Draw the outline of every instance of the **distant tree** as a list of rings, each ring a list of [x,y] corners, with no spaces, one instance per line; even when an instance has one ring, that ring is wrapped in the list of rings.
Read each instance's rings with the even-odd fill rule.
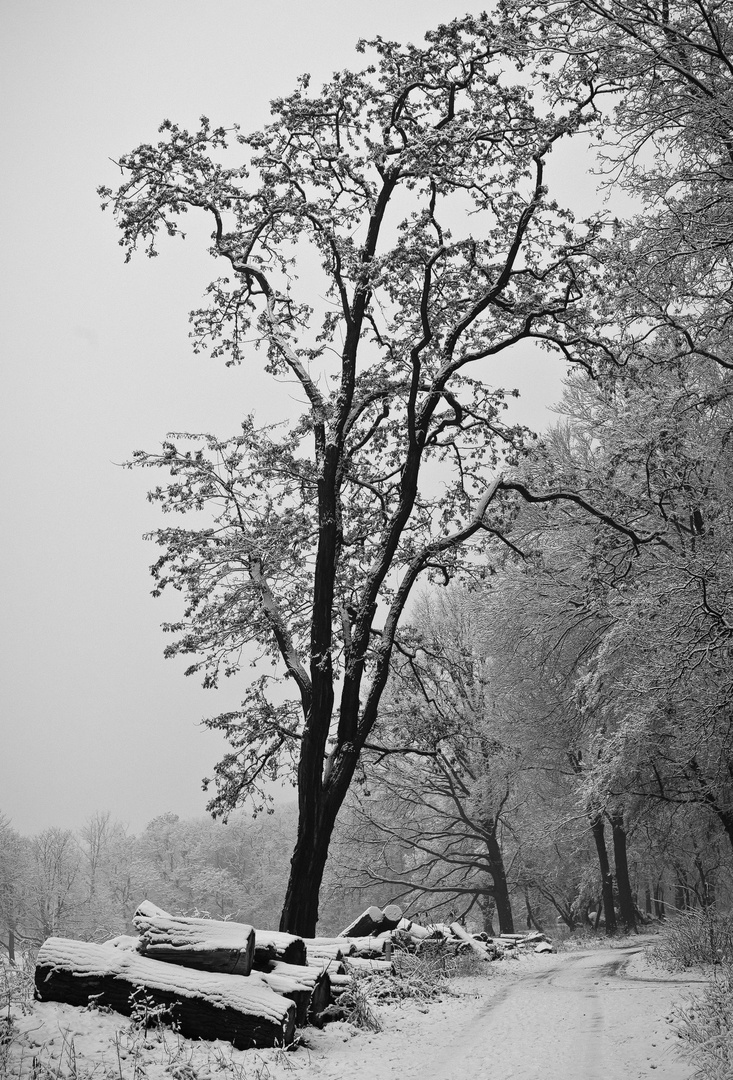
[[[503,837],[516,809],[516,791],[521,755],[493,705],[489,659],[477,646],[476,597],[462,590],[453,589],[434,597],[423,595],[411,614],[411,622],[402,639],[374,733],[364,749],[362,783],[356,785],[340,838],[347,841],[340,862],[358,859],[357,876],[348,880],[373,888],[388,887],[392,899],[443,918],[448,910],[462,916],[479,906],[488,922],[495,911],[501,932],[512,933],[514,928]]]
[[[26,910],[24,916],[30,932],[39,943],[49,936],[65,931],[74,931],[81,916],[84,900],[82,881],[81,852],[72,831],[51,826],[33,837],[30,844],[31,854]]]
[[[158,145],[145,144],[120,159],[123,184],[101,192],[117,217],[128,258],[140,244],[153,256],[158,233],[177,236],[187,211],[207,214],[213,228],[211,253],[226,270],[209,288],[210,307],[192,314],[194,345],[237,365],[260,349],[266,371],[307,404],[300,420],[260,430],[248,416],[235,438],[171,435],[160,452],[137,454],[137,464],[169,472],[173,479],[150,494],[165,511],[207,518],[156,532],[163,553],[154,568],[157,593],[172,586],[187,597],[167,655],[189,654],[208,687],[239,670],[243,650],[253,642],[288,678],[284,689],[268,674],[251,682],[241,707],[208,720],[233,747],[217,768],[212,812],[225,816],[246,797],[262,795],[262,782],[292,771],[298,777],[299,823],[280,927],[312,935],[316,927],[319,891],[334,823],[377,719],[402,614],[416,581],[429,573],[447,581],[472,559],[472,542],[501,534],[505,516],[492,472],[522,452],[525,432],[501,421],[505,395],[469,374],[478,362],[549,336],[582,296],[592,227],[578,229],[548,196],[546,159],[558,141],[593,120],[600,86],[590,65],[571,93],[544,95],[543,64],[530,72],[524,21],[456,20],[427,35],[425,48],[373,40],[374,63],[362,72],[341,71],[316,94],[304,76],[296,92],[273,103],[273,123],[252,135],[211,127],[207,118],[193,134],[166,120]],[[230,141],[243,159],[231,167]]]
[[[3,936],[7,942],[7,932],[14,932],[20,928],[20,921],[24,904],[24,846],[22,838],[12,827],[10,821],[0,813],[0,926],[3,930]]]

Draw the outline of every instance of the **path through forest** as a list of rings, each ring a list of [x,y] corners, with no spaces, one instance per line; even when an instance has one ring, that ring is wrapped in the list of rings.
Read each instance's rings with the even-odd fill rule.
[[[400,1031],[394,1024],[372,1040],[371,1046],[349,1065],[350,1080],[384,1080],[398,1076],[405,1080],[569,1080],[634,1080],[649,1077],[688,1080],[695,1071],[676,1054],[677,1039],[667,1019],[674,1002],[682,1000],[685,993],[700,988],[700,980],[665,976],[644,964],[641,945],[618,949],[535,957],[523,972],[508,973],[506,978],[461,980],[462,999],[434,1006],[415,1024],[408,1040],[409,1024]],[[332,1048],[318,1075],[337,1076],[339,1066]]]

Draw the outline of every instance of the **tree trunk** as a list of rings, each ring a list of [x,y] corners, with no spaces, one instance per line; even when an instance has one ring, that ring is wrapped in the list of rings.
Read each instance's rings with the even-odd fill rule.
[[[606,847],[603,817],[600,814],[591,819],[591,827],[596,847],[601,875],[602,887],[602,897],[606,928],[606,935],[611,936],[615,933],[617,928],[613,897],[613,881]]]
[[[506,933],[514,933],[514,925],[508,886],[501,848],[496,835],[496,824],[493,829],[489,831],[486,842],[490,868],[490,873],[493,883],[493,896],[501,934]]]
[[[527,927],[530,931],[533,926],[535,930],[540,933],[544,933],[543,927],[537,919],[533,911],[530,900],[528,890],[525,889],[524,894],[527,917]]]
[[[660,882],[655,886],[653,898],[654,904],[654,913],[657,918],[661,920],[665,918],[665,910],[664,887],[663,883]]]
[[[621,920],[627,932],[636,931],[636,917],[633,896],[629,876],[627,852],[627,836],[623,823],[623,818],[621,814],[615,814],[610,817],[612,830],[615,870]]]
[[[318,918],[319,894],[336,817],[348,789],[348,782],[335,785],[332,777],[327,787],[323,785],[319,775],[315,792],[311,786],[299,782],[299,800],[300,808],[297,839],[291,862],[290,874],[279,926],[280,931],[310,938],[315,937]]]
[[[495,907],[492,895],[485,893],[479,900],[479,906],[482,913],[482,926],[483,930],[488,936],[492,938],[496,936],[493,924],[493,915],[495,911]]]

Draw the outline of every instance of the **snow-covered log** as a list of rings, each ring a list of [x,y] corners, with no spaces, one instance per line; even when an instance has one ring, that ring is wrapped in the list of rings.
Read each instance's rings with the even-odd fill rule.
[[[309,939],[304,939],[307,952],[307,962],[314,958],[323,959],[341,960],[345,956],[351,954],[354,950],[351,943],[340,938],[336,939],[319,938]],[[293,960],[292,962],[300,962]]]
[[[383,960],[373,959],[367,959],[355,956],[345,957],[344,963],[348,971],[371,974],[389,974],[394,972],[394,968],[392,962]]]
[[[228,1040],[238,1049],[285,1045],[293,1041],[296,1006],[261,982],[235,975],[190,970],[180,965],[165,963],[132,952],[92,943],[52,937],[45,942],[38,955],[35,976],[36,994],[41,1001],[52,1000],[85,1007],[92,996],[99,1003],[129,1016],[132,1010],[131,995],[141,990],[152,1004],[169,1010],[168,1018],[176,1023],[184,1037]]]
[[[202,970],[247,976],[252,969],[256,936],[252,927],[241,923],[164,915],[152,916],[140,913],[139,909],[133,919],[133,924],[140,935],[138,951],[149,958]]]
[[[285,979],[293,980],[298,986],[305,986],[308,992],[305,1008],[305,1014],[299,1013],[297,1021],[300,1025],[324,1010],[331,1003],[331,980],[330,973],[324,968],[319,969],[311,966],[294,965],[278,961],[271,966],[270,971],[261,975],[275,991],[289,997],[291,995],[284,990],[279,989],[275,982],[268,980]]]
[[[462,941],[467,943],[474,953],[484,960],[492,960],[492,954],[488,947],[483,943],[478,941],[457,922],[450,924],[450,928],[453,934]]]
[[[372,936],[378,933],[395,928],[402,918],[402,910],[396,905],[389,905],[383,910],[373,905],[368,908],[340,933],[339,937],[357,937]]]
[[[370,936],[366,937],[350,938],[342,939],[351,945],[351,949],[344,955],[353,955],[365,958],[378,958],[384,954],[387,943],[391,943],[391,935],[388,934],[383,937]]]
[[[309,952],[307,959],[307,966],[317,970],[327,970],[330,976],[335,973],[343,974],[345,970],[343,958],[315,956]]]
[[[395,929],[408,934],[414,939],[420,940],[429,938],[433,936],[432,930],[408,919],[404,918],[400,920]]]
[[[265,949],[268,953],[268,964],[272,959],[272,949],[275,954],[275,959],[294,964],[305,965],[307,957],[305,940],[300,937],[280,932],[255,929],[255,967],[259,970],[268,970],[261,966],[261,958]]]
[[[139,938],[131,935],[119,935],[102,943],[107,947],[118,948],[118,949],[137,952],[139,943]]]

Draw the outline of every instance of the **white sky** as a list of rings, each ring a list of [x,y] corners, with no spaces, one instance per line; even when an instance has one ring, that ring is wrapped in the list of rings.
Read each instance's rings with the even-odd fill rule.
[[[251,375],[190,353],[187,318],[216,269],[204,253],[206,230],[191,230],[191,242],[162,243],[160,258],[124,265],[111,217],[100,212],[95,187],[118,178],[110,159],[155,135],[164,117],[192,127],[203,112],[216,124],[256,127],[265,122],[269,99],[292,90],[296,74],[308,70],[317,84],[339,68],[362,64],[352,48],[359,37],[376,35],[419,42],[427,28],[484,5],[450,0],[339,0],[123,0],[5,0],[0,9],[1,180],[0,217],[0,336],[3,360],[0,405],[0,460],[2,640],[0,647],[0,811],[26,834],[51,825],[76,828],[97,810],[108,810],[135,830],[166,809],[187,816],[203,812],[206,799],[199,786],[224,749],[216,736],[197,726],[200,718],[239,703],[239,688],[230,684],[217,697],[182,676],[182,664],[164,660],[160,622],[179,608],[151,599],[148,568],[157,550],[141,536],[155,521],[145,497],[148,476],[117,467],[136,448],[154,448],[169,429],[235,433],[242,413],[267,404],[251,396]],[[559,397],[560,363],[547,359],[496,373],[496,385],[516,385],[528,392],[521,417],[531,425],[545,422],[544,406]],[[557,198],[583,196],[585,213],[596,186],[581,155],[564,155]]]

